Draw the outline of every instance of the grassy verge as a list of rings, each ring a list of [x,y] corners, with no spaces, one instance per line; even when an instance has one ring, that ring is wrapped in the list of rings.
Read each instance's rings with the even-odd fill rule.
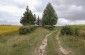
[[[60,51],[59,53],[59,48],[56,38],[58,31],[55,32],[51,35],[48,37],[48,41],[46,49],[46,51],[45,55],[61,55]]]
[[[62,47],[63,45],[64,47],[69,49],[70,51],[71,49],[72,55],[85,55],[85,37],[80,37],[82,36],[77,37],[73,36],[61,36],[60,38],[62,43]]]
[[[4,41],[0,41],[0,55],[32,55],[33,51],[34,53],[34,49],[35,49],[42,39],[42,38],[46,37],[44,36],[50,32],[50,31],[47,30],[42,28],[37,28],[35,31],[27,35],[21,35],[15,34],[17,35],[6,36],[1,39]],[[6,37],[7,37],[7,38],[6,39]],[[4,43],[3,44],[3,42],[4,42]]]

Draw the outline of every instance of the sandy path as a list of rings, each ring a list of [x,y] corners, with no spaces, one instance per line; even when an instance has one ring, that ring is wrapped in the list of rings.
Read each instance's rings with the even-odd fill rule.
[[[39,55],[44,55],[45,54],[45,50],[47,45],[48,36],[52,34],[53,33],[55,32],[53,32],[47,35],[46,36],[42,42],[40,46],[38,51]]]
[[[69,55],[70,51],[69,51],[62,47],[64,46],[61,46],[61,43],[59,39],[59,35],[60,31],[57,35],[57,38],[56,38],[58,42],[59,46],[59,50],[65,55]]]

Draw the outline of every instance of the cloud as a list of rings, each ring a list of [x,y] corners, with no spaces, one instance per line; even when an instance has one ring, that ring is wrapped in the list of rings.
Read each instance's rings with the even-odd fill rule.
[[[61,18],[59,19],[58,20],[58,25],[68,25],[70,21],[65,19],[66,18]]]
[[[48,2],[52,2],[51,3],[53,6],[59,18],[58,23],[58,25],[64,25],[71,24],[69,25],[78,24],[85,24],[85,0],[69,0],[71,1],[67,0],[53,0],[55,1],[51,0],[0,0],[0,24],[4,23],[8,24],[6,23],[11,24],[21,24],[19,22],[21,17],[23,14],[25,10],[27,5],[28,5],[30,10],[32,10],[33,13],[37,15],[35,16],[40,16],[41,19],[44,10]]]
[[[0,11],[9,13],[13,15],[20,15],[26,10],[22,9],[21,9],[15,6],[8,5],[2,6],[0,4]]]
[[[18,24],[19,26],[20,22],[19,24],[20,19],[19,16],[15,16],[9,13],[1,11],[0,14],[0,24]]]
[[[81,6],[71,5],[68,10],[71,12],[75,12],[76,10],[76,12],[84,10],[83,9],[83,7]]]
[[[60,18],[58,21],[58,24],[56,25],[79,25],[83,24],[84,25],[85,24],[85,20],[73,20],[75,21],[68,20],[64,18]]]

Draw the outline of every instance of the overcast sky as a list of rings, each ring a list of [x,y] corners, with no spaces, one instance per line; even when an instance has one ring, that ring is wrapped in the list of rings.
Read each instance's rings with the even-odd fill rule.
[[[57,14],[59,19],[58,20],[58,24],[56,25],[66,25],[71,24],[69,25],[78,24],[85,24],[85,0],[0,0],[0,24],[11,24],[20,25],[19,20],[20,22],[20,19],[23,14],[25,10],[27,5],[28,5],[30,10],[32,10],[32,12],[38,16],[42,17],[43,10],[44,10],[48,2],[50,2],[53,6]]]

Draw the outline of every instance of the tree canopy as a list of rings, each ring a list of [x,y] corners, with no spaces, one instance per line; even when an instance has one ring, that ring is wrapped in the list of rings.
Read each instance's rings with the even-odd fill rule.
[[[42,18],[43,25],[55,25],[57,22],[58,18],[56,13],[52,5],[50,4],[52,3],[48,3],[45,10],[44,10]]]
[[[25,14],[24,12],[22,19],[21,17],[20,23],[23,25],[34,25],[35,23],[36,17],[35,13],[34,16],[31,11],[30,9],[29,11],[28,5],[25,12]]]

